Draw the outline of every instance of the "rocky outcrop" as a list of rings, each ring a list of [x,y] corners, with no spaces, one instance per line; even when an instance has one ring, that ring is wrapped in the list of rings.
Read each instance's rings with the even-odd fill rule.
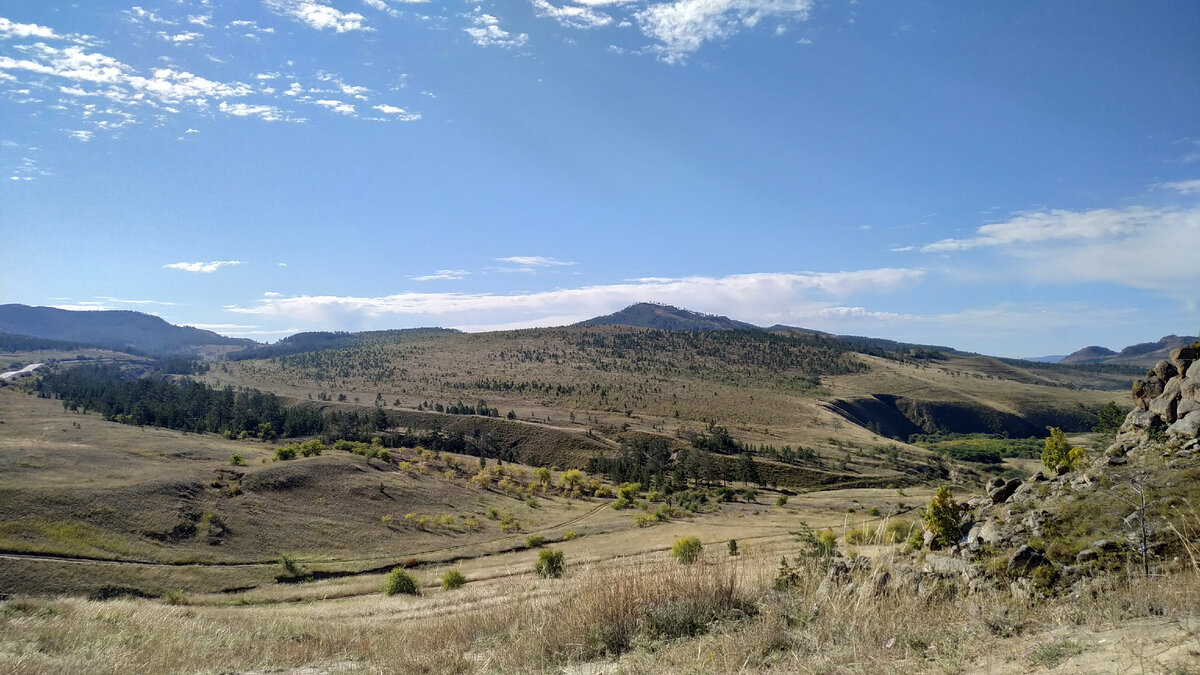
[[[1119,456],[1152,443],[1167,442],[1181,450],[1189,451],[1200,450],[1200,342],[1172,350],[1170,358],[1158,361],[1147,375],[1133,384],[1134,411],[1130,412],[1119,431],[1115,442],[1106,453],[1110,456]]]

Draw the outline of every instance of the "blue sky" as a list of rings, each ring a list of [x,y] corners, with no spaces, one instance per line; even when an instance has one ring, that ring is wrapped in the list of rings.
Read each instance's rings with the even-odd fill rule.
[[[226,334],[272,341],[297,330],[451,326],[472,330],[565,324],[646,300],[749,320],[939,344],[1011,357],[1066,352],[1091,343],[1114,347],[1200,330],[1200,2],[1019,2],[989,3],[792,0],[409,2],[394,0],[144,0],[139,4],[5,0],[0,15],[0,302],[145,311]]]

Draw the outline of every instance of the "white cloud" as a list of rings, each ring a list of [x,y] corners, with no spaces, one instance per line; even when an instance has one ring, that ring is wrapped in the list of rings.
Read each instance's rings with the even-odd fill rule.
[[[94,136],[93,132],[85,130],[72,130],[68,131],[68,135],[75,139],[85,143],[91,141]]]
[[[1059,209],[1025,213],[1002,223],[989,224],[979,227],[974,237],[962,239],[949,238],[923,246],[921,252],[942,252],[959,251],[982,247],[1024,244],[1058,240],[1080,240],[1104,238],[1130,234],[1144,229],[1164,216],[1164,212],[1136,206],[1123,209],[1103,209],[1080,212]]]
[[[1155,186],[1160,188],[1172,190],[1185,194],[1200,194],[1200,179],[1188,180],[1162,183]]]
[[[477,6],[476,10],[477,14],[472,19],[473,25],[464,29],[473,39],[478,46],[497,46],[505,48],[521,47],[528,41],[528,34],[522,33],[514,35],[499,26],[499,21],[495,16],[484,13]]]
[[[19,38],[62,39],[52,28],[35,24],[16,23],[4,17],[0,17],[0,39]]]
[[[1200,206],[1189,209],[1150,209],[1139,205],[1122,209],[1100,209],[1089,211],[1052,210],[1022,214],[1008,221],[979,227],[975,237],[943,240],[921,247],[922,252],[956,252],[974,249],[992,249],[1021,263],[1016,266],[1006,266],[1004,272],[1008,276],[1016,274],[1032,280],[1070,284],[1092,282],[1109,283],[1151,291],[1195,303],[1194,287],[1200,282],[1200,267],[1195,260],[1195,251],[1200,250]]]
[[[434,274],[410,277],[415,281],[452,280],[460,280],[471,274],[468,270],[437,270]]]
[[[421,119],[421,115],[416,113],[410,113],[405,109],[400,107],[384,104],[372,106],[374,109],[388,115],[392,115],[396,119],[400,121],[415,121]]]
[[[224,266],[232,266],[241,265],[242,261],[223,260],[221,261],[199,262],[180,262],[163,265],[164,269],[172,269],[190,272],[205,273],[212,273]]]
[[[682,63],[706,42],[726,39],[743,28],[753,28],[762,18],[773,17],[800,20],[807,19],[813,0],[678,0],[674,2],[653,4],[634,14],[640,28],[645,35],[662,43],[658,50],[661,60],[670,63]]]
[[[578,28],[594,28],[609,25],[613,20],[611,16],[594,10],[586,6],[570,5],[556,6],[545,0],[530,0],[540,16],[553,18],[563,25]]]
[[[224,113],[234,116],[241,117],[256,117],[268,122],[279,121],[283,119],[283,112],[277,107],[269,105],[256,105],[241,103],[236,103],[232,104],[222,101],[219,105],[219,110]]]
[[[345,115],[354,115],[356,111],[355,106],[351,104],[336,100],[321,99],[315,101],[316,104],[327,108],[335,112]]]
[[[500,262],[506,262],[526,267],[547,267],[570,266],[576,265],[578,263],[566,261],[560,261],[550,257],[536,256],[512,256],[493,259]]]
[[[264,0],[264,4],[273,12],[296,19],[317,30],[331,29],[338,33],[354,31],[372,31],[370,27],[366,25],[364,16],[354,12],[343,12],[317,0]]]
[[[544,321],[548,316],[571,317],[577,320],[611,312],[638,301],[665,302],[702,311],[726,314],[764,325],[807,319],[820,320],[823,313],[843,305],[836,300],[858,294],[882,292],[917,284],[925,274],[921,270],[888,268],[834,273],[759,273],[722,277],[652,278],[615,284],[506,295],[487,293],[403,293],[380,297],[308,296],[263,298],[253,307],[229,306],[229,312],[328,327],[354,329],[370,324],[387,325],[398,317],[418,317],[443,323],[486,325],[501,323]]]
[[[189,31],[175,34],[171,34],[166,32],[161,31],[156,34],[160,39],[177,44],[185,43],[189,43],[203,36],[199,33]]]
[[[164,306],[177,306],[177,303],[171,302],[151,300],[131,299],[123,299],[107,296],[95,296],[97,300],[106,302],[139,306],[153,305]]]

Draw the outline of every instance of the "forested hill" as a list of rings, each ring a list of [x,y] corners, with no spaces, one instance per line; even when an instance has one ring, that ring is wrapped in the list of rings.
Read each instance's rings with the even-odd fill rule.
[[[258,344],[251,340],[225,337],[213,332],[190,327],[173,325],[158,317],[138,312],[118,310],[104,311],[71,311],[48,307],[35,307],[17,304],[0,305],[0,331],[13,334],[126,351],[132,350],[151,355],[160,355],[184,352],[194,352],[205,347],[244,347]]]
[[[745,330],[761,331],[760,327],[723,316],[704,314],[672,306],[649,303],[637,303],[615,313],[586,320],[573,325],[584,326],[615,325],[666,330],[702,331]]]

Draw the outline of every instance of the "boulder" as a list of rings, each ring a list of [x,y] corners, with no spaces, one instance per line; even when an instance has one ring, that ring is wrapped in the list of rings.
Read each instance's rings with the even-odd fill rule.
[[[1135,410],[1129,413],[1121,430],[1143,430],[1151,428],[1158,420],[1158,416],[1144,409],[1142,410]]]
[[[1168,436],[1190,438],[1200,437],[1200,409],[1189,413],[1172,424],[1168,427],[1166,432]]]
[[[1010,555],[1008,562],[1008,572],[1016,574],[1024,574],[1048,562],[1044,556],[1028,545],[1023,545]]]
[[[1195,398],[1182,398],[1178,405],[1176,411],[1178,418],[1183,418],[1188,414],[1195,411],[1200,410],[1200,400],[1196,400]]]
[[[1076,562],[1083,563],[1094,561],[1098,558],[1098,554],[1094,549],[1086,548],[1079,552],[1076,556]]]
[[[1156,375],[1151,374],[1145,378],[1136,380],[1133,385],[1132,390],[1132,395],[1137,410],[1147,410],[1149,402],[1161,394],[1165,385],[1165,381]]]
[[[1177,417],[1177,406],[1181,397],[1181,379],[1175,378],[1167,383],[1162,394],[1150,401],[1148,405],[1148,410],[1156,415],[1167,424],[1173,423]]]
[[[1198,359],[1200,359],[1200,349],[1194,346],[1188,346],[1175,349],[1170,352],[1170,359],[1178,373],[1182,374],[1187,372],[1190,365]]]
[[[1151,371],[1159,378],[1165,382],[1179,374],[1179,372],[1173,364],[1169,360],[1163,359],[1157,362]]]
[[[993,484],[999,482],[999,486],[990,487],[988,494],[993,504],[999,504],[1004,502],[1021,486],[1022,482],[1020,479],[1012,479],[1006,482],[997,478],[992,481]]]

